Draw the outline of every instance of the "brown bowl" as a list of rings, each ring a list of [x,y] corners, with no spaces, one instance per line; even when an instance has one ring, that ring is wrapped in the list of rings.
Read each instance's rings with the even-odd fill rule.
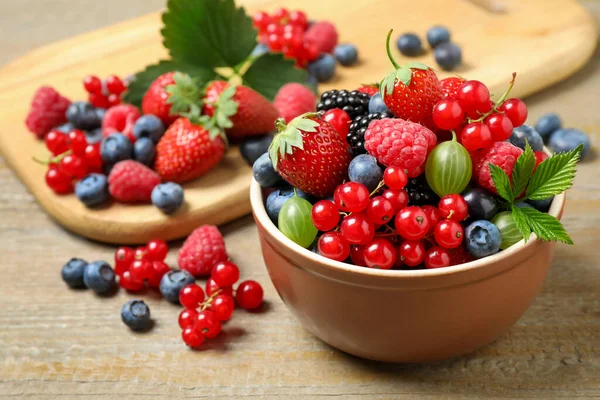
[[[530,306],[541,289],[553,257],[555,244],[538,240],[533,236],[526,244],[522,241],[495,255],[453,267],[430,270],[377,270],[330,260],[301,247],[283,235],[266,215],[261,187],[254,181],[251,186],[251,199],[253,214],[258,227],[262,252],[271,279],[282,300],[306,329],[325,342],[345,352],[368,359],[392,362],[422,362],[439,360],[471,352],[501,336],[517,321]],[[555,196],[549,213],[560,219],[565,203],[565,194]]]

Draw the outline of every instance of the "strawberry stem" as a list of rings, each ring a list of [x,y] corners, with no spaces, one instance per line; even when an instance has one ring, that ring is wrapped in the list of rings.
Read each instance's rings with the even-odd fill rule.
[[[278,131],[279,132],[283,132],[287,127],[287,125],[285,119],[282,118],[278,118],[275,122],[275,126]]]
[[[397,69],[400,69],[401,67],[394,59],[391,52],[390,45],[390,41],[393,30],[392,28],[388,33],[387,35],[386,42],[386,49],[388,57],[393,66]]]

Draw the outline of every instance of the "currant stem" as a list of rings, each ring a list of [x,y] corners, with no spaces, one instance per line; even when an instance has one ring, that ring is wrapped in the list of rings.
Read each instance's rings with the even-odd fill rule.
[[[393,29],[392,29],[388,32],[386,40],[386,49],[388,57],[392,64],[397,70],[398,68],[399,70],[400,66],[394,59],[391,53],[390,45],[390,41],[392,33],[393,33]]]
[[[457,136],[454,130],[449,131],[452,133],[452,141],[455,142],[457,141]]]
[[[378,185],[370,194],[370,196],[372,196],[380,190],[385,184],[383,180],[381,180],[378,184]]]
[[[67,151],[55,157],[50,157],[47,161],[41,160],[35,157],[31,157],[33,161],[42,165],[47,165],[55,163],[58,163],[67,156],[71,154],[72,154],[72,150],[67,150]]]
[[[514,86],[516,78],[516,72],[513,72],[511,81],[509,84],[509,86],[502,96],[494,104],[494,105],[490,111],[484,114],[479,118],[474,120],[469,119],[469,123],[481,122],[490,115],[494,112],[497,112],[497,108],[505,101],[508,96],[510,92]]]
[[[205,301],[201,303],[201,311],[203,311],[209,307],[216,296],[219,295],[222,290],[223,289],[219,288],[208,297]]]

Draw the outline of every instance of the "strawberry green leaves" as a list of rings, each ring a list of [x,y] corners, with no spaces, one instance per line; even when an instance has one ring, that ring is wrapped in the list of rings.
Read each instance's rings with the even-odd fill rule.
[[[212,117],[205,115],[200,117],[198,121],[204,125],[206,129],[208,129],[211,137],[218,135],[218,132],[222,132],[229,128],[233,127],[233,124],[230,118],[236,114],[238,109],[239,105],[233,98],[236,92],[236,85],[231,84],[220,94],[216,102],[210,104],[214,107],[214,113]]]
[[[251,66],[247,70],[243,76],[243,83],[253,88],[268,99],[272,101],[280,87],[289,82],[294,82],[305,83],[308,77],[306,71],[294,67],[294,61],[289,59],[284,59],[281,54],[264,54],[253,61]]]
[[[190,75],[180,72],[176,72],[173,76],[175,84],[167,86],[165,90],[169,95],[167,103],[171,104],[171,114],[179,114],[187,117],[191,120],[200,117],[202,105],[202,94],[200,90],[196,79],[192,78]]]
[[[280,155],[283,158],[287,154],[292,154],[294,147],[302,150],[304,146],[302,132],[316,132],[320,123],[308,117],[316,115],[313,113],[308,113],[295,118],[287,126],[284,119],[278,119],[275,124],[280,133],[274,138],[269,148],[269,156],[276,171]]]

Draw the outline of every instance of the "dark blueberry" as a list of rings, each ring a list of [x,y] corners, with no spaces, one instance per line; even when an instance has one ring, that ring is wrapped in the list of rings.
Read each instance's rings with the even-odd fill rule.
[[[253,50],[251,54],[252,57],[259,57],[269,52],[269,48],[266,44],[262,43],[259,43]]]
[[[68,122],[66,123],[61,125],[55,128],[54,129],[62,132],[66,134],[67,134],[72,131],[75,127],[72,123]]]
[[[562,122],[558,114],[554,113],[550,113],[543,116],[539,119],[535,126],[535,129],[540,135],[545,142],[549,142],[548,141],[551,135],[562,127]]]
[[[168,301],[175,304],[179,304],[179,293],[184,286],[195,283],[195,279],[188,271],[182,270],[173,270],[164,275],[160,282],[159,288],[163,297]]]
[[[376,189],[376,188],[382,179],[383,173],[375,158],[367,154],[362,154],[355,157],[351,162],[349,166],[349,177],[351,181],[362,183],[370,192]]]
[[[278,217],[281,209],[284,203],[291,198],[294,197],[294,189],[290,187],[276,189],[270,193],[265,203],[265,207],[268,215],[272,222],[276,225],[278,224]],[[296,188],[296,194],[300,197],[312,203],[312,196]]]
[[[352,119],[367,114],[370,97],[368,94],[357,91],[339,90],[331,90],[324,92],[321,96],[320,101],[317,105],[317,111],[327,111],[331,109],[338,108],[344,110]]]
[[[133,146],[133,159],[147,166],[152,167],[154,161],[155,155],[155,146],[151,139],[146,137],[143,137],[136,140]]]
[[[346,66],[351,66],[357,63],[358,59],[358,52],[357,47],[351,44],[340,44],[335,47],[334,51],[334,55],[337,60],[341,65]]]
[[[106,109],[104,108],[96,108],[95,111],[97,116],[101,123],[103,121],[106,111]]]
[[[67,108],[66,115],[69,122],[72,123],[75,128],[83,130],[91,130],[97,128],[101,125],[101,119],[99,118],[95,108],[89,102],[78,101],[73,103]]]
[[[416,34],[410,33],[405,33],[398,37],[397,42],[397,46],[399,50],[403,55],[408,56],[417,56],[421,54],[423,50],[420,38]]]
[[[491,220],[499,210],[499,204],[494,195],[490,192],[481,188],[468,188],[461,194],[467,204],[469,217],[478,220]]]
[[[118,133],[113,133],[102,140],[100,152],[103,160],[106,165],[113,165],[120,161],[124,160],[131,159],[133,150],[133,146],[130,140],[125,135]]]
[[[101,261],[94,261],[87,265],[84,271],[83,280],[86,287],[100,294],[108,292],[112,289],[115,283],[115,273],[108,263]]]
[[[165,128],[162,122],[159,118],[151,114],[147,114],[140,117],[135,123],[133,129],[133,133],[136,138],[149,138],[156,145],[160,139],[165,132]]]
[[[524,150],[526,141],[528,142],[531,147],[533,151],[539,151],[543,150],[544,144],[542,138],[536,130],[532,127],[528,125],[523,125],[514,129],[512,134],[509,140],[512,144]]]
[[[239,147],[241,155],[248,164],[248,165],[252,166],[257,159],[262,155],[267,152],[270,145],[273,139],[273,135],[268,134],[263,136],[255,136],[249,137],[239,143]]]
[[[261,187],[267,188],[271,188],[283,185],[286,183],[281,176],[276,172],[270,159],[268,153],[265,153],[257,159],[253,165],[253,175],[255,180],[259,183]]]
[[[308,72],[317,78],[318,82],[325,82],[330,80],[335,75],[336,65],[336,60],[331,54],[323,53],[314,61],[308,64]]]
[[[182,206],[184,199],[184,190],[179,184],[171,182],[168,182],[157,185],[153,190],[151,196],[152,204],[166,214],[170,214],[175,212]]]
[[[471,223],[465,230],[465,246],[467,251],[475,258],[482,258],[497,253],[500,249],[501,241],[501,234],[498,228],[492,223],[486,220],[480,220]]]
[[[553,201],[554,197],[552,197],[547,199],[541,200],[526,200],[526,204],[527,203],[531,205],[536,209],[542,212],[548,212],[549,209]]]
[[[86,139],[88,144],[93,144],[101,142],[103,138],[102,128],[97,128],[86,132]]]
[[[580,130],[576,129],[559,129],[550,136],[549,142],[549,146],[552,151],[556,153],[561,152],[566,152],[575,149],[578,145],[583,144],[583,150],[581,156],[582,159],[590,152],[590,141],[588,135]]]
[[[81,288],[85,287],[83,278],[85,269],[88,264],[85,260],[77,258],[72,258],[62,267],[61,274],[63,280],[69,287],[74,288]]]
[[[102,204],[109,198],[108,183],[106,176],[98,173],[93,173],[88,175],[79,181],[77,183],[75,187],[75,193],[78,199],[87,207],[93,207]]]
[[[406,191],[409,196],[409,205],[414,205],[418,206],[427,205],[437,205],[440,199],[431,189],[424,178],[424,174],[420,177],[411,179],[410,178],[405,188]]]
[[[447,71],[451,71],[457,68],[461,64],[462,60],[462,51],[460,47],[453,43],[442,43],[436,47],[434,51],[435,59],[439,66],[443,69]]]
[[[433,26],[428,30],[426,35],[429,45],[434,48],[441,44],[450,42],[450,33],[447,27],[441,26]]]
[[[368,106],[368,110],[369,114],[374,113],[381,113],[385,112],[389,110],[384,102],[380,93],[376,93],[370,98]]]
[[[124,304],[121,310],[121,319],[129,328],[136,331],[140,331],[148,329],[151,325],[150,310],[143,300],[131,300]]]

